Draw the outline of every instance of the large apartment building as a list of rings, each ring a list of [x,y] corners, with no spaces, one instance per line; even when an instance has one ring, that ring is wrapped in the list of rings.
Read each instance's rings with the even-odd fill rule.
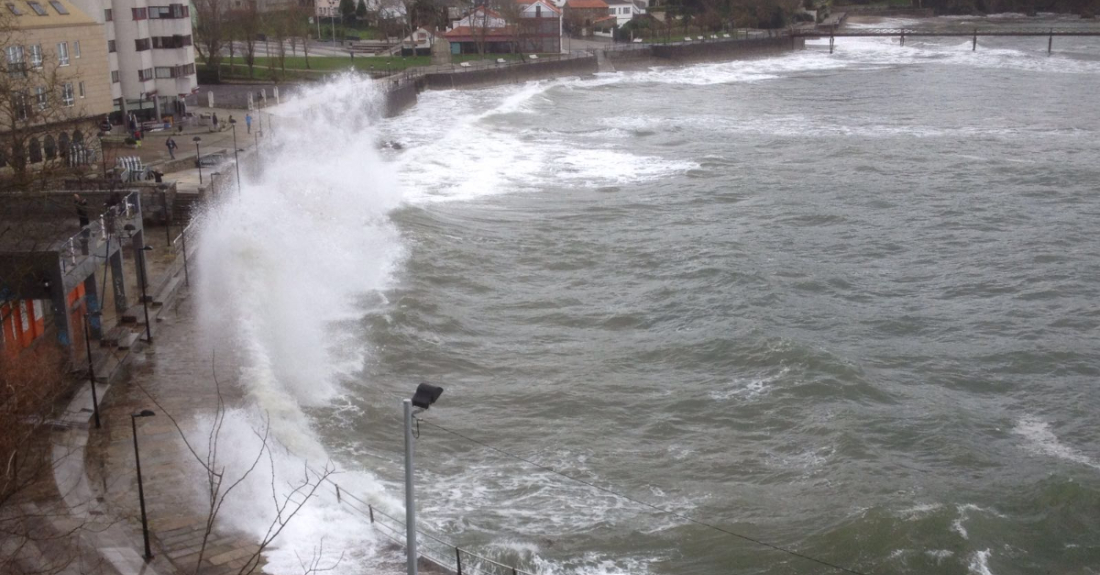
[[[71,0],[97,21],[104,24],[106,34],[102,41],[108,46],[108,61],[112,97],[115,101],[115,109],[124,113],[135,112],[142,116],[159,118],[179,114],[181,100],[197,89],[197,84],[190,4],[180,0]]]

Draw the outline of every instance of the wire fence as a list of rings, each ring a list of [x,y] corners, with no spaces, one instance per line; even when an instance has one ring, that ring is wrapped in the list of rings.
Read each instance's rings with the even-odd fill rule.
[[[502,563],[462,548],[453,543],[417,529],[417,546],[418,556],[444,569],[459,575],[468,574],[503,575],[536,575],[533,571]],[[397,545],[404,546],[406,542],[406,523],[382,511],[351,493],[343,489],[328,476],[324,480],[332,485],[338,502],[369,519],[376,532]]]

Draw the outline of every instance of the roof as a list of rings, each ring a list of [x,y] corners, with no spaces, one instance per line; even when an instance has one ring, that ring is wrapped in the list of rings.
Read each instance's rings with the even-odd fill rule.
[[[88,25],[97,25],[94,20],[68,0],[3,0],[0,7],[2,11],[4,20],[15,29],[32,29]]]
[[[603,0],[567,0],[565,7],[571,9],[606,9],[610,6]]]
[[[547,0],[516,0],[517,4],[525,6],[530,6],[536,4],[536,3],[541,5],[552,12],[557,14],[561,14],[561,9],[556,6],[551,2]]]
[[[515,36],[515,32],[513,26],[508,26],[500,28],[474,28],[466,26],[460,26],[446,32],[442,36],[453,42],[476,41],[482,40],[487,41],[495,41],[499,39],[513,40]]]

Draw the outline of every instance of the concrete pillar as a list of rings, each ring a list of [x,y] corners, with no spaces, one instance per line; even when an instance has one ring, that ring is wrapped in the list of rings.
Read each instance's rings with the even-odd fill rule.
[[[209,108],[213,108],[214,106],[214,93],[208,90],[207,95],[207,107]]]
[[[161,102],[161,98],[158,94],[157,96],[153,96],[154,107],[155,113],[155,121],[160,122],[162,117]]]
[[[54,323],[58,332],[58,340],[64,347],[70,347],[70,352],[74,353],[71,347],[73,342],[71,320],[68,310],[67,296],[61,268],[59,264],[50,273],[48,278],[49,284],[49,296],[54,316]]]
[[[89,315],[89,325],[92,338],[97,339],[102,339],[102,324],[99,316],[95,314],[101,309],[95,273],[94,272],[86,277],[84,282],[86,311]]]
[[[128,307],[125,287],[122,250],[120,249],[111,254],[110,263],[115,309],[116,313],[120,318]]]

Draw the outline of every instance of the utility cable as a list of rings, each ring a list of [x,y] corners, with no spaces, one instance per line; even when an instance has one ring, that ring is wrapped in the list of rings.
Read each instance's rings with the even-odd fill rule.
[[[588,481],[569,475],[496,447],[483,441],[473,438],[430,421],[417,419],[426,425],[431,426],[498,453],[507,457],[515,459],[542,470],[626,500],[662,513],[668,514],[688,522],[720,532],[730,536],[754,543],[780,552],[854,575],[869,575],[857,570],[839,565],[745,535],[727,529],[716,525],[699,520],[677,512],[668,510],[597,485]]]

